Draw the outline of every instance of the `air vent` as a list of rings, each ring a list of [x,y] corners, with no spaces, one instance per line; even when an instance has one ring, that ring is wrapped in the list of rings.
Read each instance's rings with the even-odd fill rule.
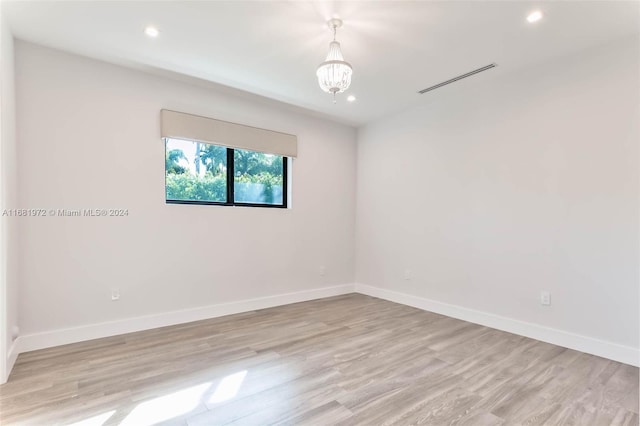
[[[497,66],[496,62],[469,72],[432,86],[419,91],[419,95],[436,89],[463,79],[479,73],[493,68]]]

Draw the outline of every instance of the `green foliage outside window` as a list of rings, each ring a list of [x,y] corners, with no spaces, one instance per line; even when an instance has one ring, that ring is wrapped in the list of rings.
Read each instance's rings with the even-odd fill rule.
[[[188,173],[183,173],[179,174],[167,172],[166,179],[166,193],[167,199],[174,200],[214,201],[226,202],[226,177],[220,175],[214,176],[207,172],[202,178]]]
[[[166,200],[175,200],[227,202],[227,148],[219,146],[186,141],[171,141],[173,147],[177,146],[185,148],[190,155],[186,155],[182,148],[170,148],[168,139],[165,162],[166,178]],[[251,151],[235,149],[234,154],[234,202],[241,202],[271,204],[281,204],[283,195],[283,172],[282,157]]]

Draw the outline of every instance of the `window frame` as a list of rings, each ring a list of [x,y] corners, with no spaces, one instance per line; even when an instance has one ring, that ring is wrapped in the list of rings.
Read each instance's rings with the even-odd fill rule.
[[[235,149],[220,145],[216,145],[226,149],[227,160],[226,173],[226,188],[227,202],[195,200],[173,200],[167,199],[166,186],[166,181],[167,173],[166,166],[164,171],[165,177],[165,204],[185,204],[202,205],[250,207],[271,208],[277,208],[284,209],[288,208],[288,162],[289,157],[281,156],[283,169],[282,177],[283,181],[282,204],[253,203],[243,202],[235,202],[235,168],[234,155]],[[167,143],[167,139],[179,139],[177,138],[163,138],[165,154],[166,157]],[[196,141],[187,140],[195,143]],[[251,151],[255,153],[260,151]]]

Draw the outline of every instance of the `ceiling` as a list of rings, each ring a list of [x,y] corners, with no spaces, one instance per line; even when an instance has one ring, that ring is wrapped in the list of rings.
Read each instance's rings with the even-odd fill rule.
[[[426,100],[429,95],[417,95],[419,90],[493,62],[500,66],[486,73],[494,76],[638,33],[640,26],[640,2],[540,2],[524,1],[520,2],[342,1],[303,2],[299,1],[262,2],[228,1],[3,1],[3,11],[16,38],[111,62],[180,74],[224,85],[305,108],[353,125],[359,125]],[[352,87],[333,105],[331,96],[321,91],[315,78],[315,69],[324,59],[332,36],[325,23],[332,16],[342,17],[345,26],[337,32],[346,59],[354,66]],[[544,11],[545,18],[534,24],[526,22],[527,13],[537,9]],[[148,24],[160,29],[160,36],[152,40],[142,32]],[[354,94],[358,101],[351,103],[346,101],[346,94]],[[471,79],[485,78],[480,74]]]

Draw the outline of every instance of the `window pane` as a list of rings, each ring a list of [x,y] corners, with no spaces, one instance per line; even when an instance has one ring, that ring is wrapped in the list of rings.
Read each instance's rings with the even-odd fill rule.
[[[227,156],[225,147],[197,142],[173,139],[166,139],[165,145],[166,157],[165,167],[166,175],[166,200],[192,201],[227,202],[226,180]]]
[[[235,202],[248,203],[283,205],[283,157],[275,155],[237,149],[234,152],[234,194]]]

